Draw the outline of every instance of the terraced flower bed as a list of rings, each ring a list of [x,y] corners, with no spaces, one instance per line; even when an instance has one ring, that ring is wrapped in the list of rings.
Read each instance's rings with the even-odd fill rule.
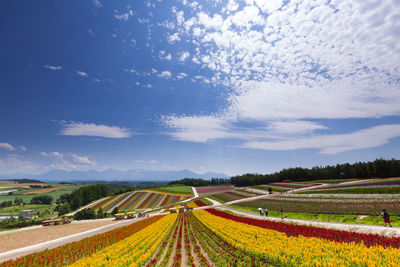
[[[173,193],[169,194],[152,191],[136,191],[134,192],[130,192],[123,194],[112,196],[103,200],[90,208],[96,210],[102,207],[103,211],[110,212],[116,207],[120,210],[125,210],[144,209],[161,207],[168,206],[191,197],[187,194],[181,195]]]
[[[400,179],[396,179],[384,179],[372,181],[365,181],[365,180],[349,184],[333,184],[325,186],[321,188],[312,188],[308,190],[301,192],[303,194],[323,194],[330,193],[330,194],[334,193],[338,194],[343,193],[352,194],[350,193],[357,194],[400,194]]]
[[[274,191],[283,192],[296,189],[305,188],[312,186],[320,185],[320,183],[304,182],[277,182],[275,183],[271,183],[266,185],[262,185],[252,186],[254,188],[263,190],[267,190],[270,188]]]
[[[327,214],[345,214],[376,215],[381,213],[382,209],[386,209],[393,214],[400,214],[400,198],[385,198],[381,199],[369,198],[351,198],[331,197],[327,198],[317,197],[309,198],[311,197],[299,197],[302,195],[296,195],[294,196],[280,196],[246,202],[237,203],[235,204],[243,207],[260,208],[258,207],[267,208],[270,210],[280,210],[282,207],[285,211],[300,212]]]
[[[196,187],[196,190],[200,196],[205,195],[207,195],[219,192],[232,190],[235,188],[232,186],[219,186],[215,187]]]
[[[234,191],[222,192],[224,193],[213,194],[212,196],[218,200],[220,200],[223,202],[227,202],[245,198],[253,197],[261,194],[246,192],[248,191],[238,190],[232,190]]]

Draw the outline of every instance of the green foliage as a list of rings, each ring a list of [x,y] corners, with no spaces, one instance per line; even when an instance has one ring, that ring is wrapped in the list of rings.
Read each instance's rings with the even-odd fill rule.
[[[118,207],[115,207],[111,213],[113,215],[120,213],[119,212]]]
[[[372,162],[360,162],[352,164],[347,163],[345,164],[337,164],[336,166],[314,167],[310,169],[297,167],[295,168],[284,169],[278,172],[271,174],[247,174],[231,177],[230,183],[236,186],[245,186],[265,184],[284,181],[286,180],[295,181],[307,181],[321,179],[333,179],[362,178],[374,178],[396,177],[400,176],[400,160],[391,159],[391,160],[377,159]]]
[[[53,200],[53,197],[52,196],[44,195],[38,195],[40,196],[36,196],[31,199],[31,204],[51,204]]]
[[[69,202],[71,210],[75,210],[82,206],[83,206],[101,198],[108,196],[109,192],[107,186],[102,184],[94,184],[96,185],[91,185],[83,187],[80,188],[74,191],[70,194],[65,194],[61,195],[57,202],[60,203],[65,203]]]
[[[14,201],[14,205],[16,206],[20,206],[24,204],[24,202],[22,198],[15,198]]]
[[[192,194],[193,192],[191,186],[177,185],[173,185],[171,186],[159,187],[155,188],[151,188],[151,190],[152,190],[165,193],[169,193],[186,194]]]
[[[90,209],[84,209],[80,211],[79,210],[76,214],[75,212],[74,219],[77,220],[94,219],[96,219],[96,214],[94,210]]]
[[[62,203],[64,204],[60,204],[56,206],[55,211],[58,211],[58,215],[61,216],[70,212],[71,211],[70,204],[68,203]]]
[[[0,208],[11,207],[12,206],[12,202],[10,199],[9,201],[5,201],[1,203],[0,204]]]
[[[14,217],[12,216],[11,218],[0,220],[0,229],[10,229],[23,227],[33,225],[41,224],[42,220],[43,219],[28,220],[22,219],[18,219],[18,220]]]

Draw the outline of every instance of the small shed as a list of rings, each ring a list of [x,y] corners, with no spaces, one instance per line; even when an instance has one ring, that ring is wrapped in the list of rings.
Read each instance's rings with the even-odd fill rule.
[[[31,210],[21,210],[19,213],[19,217],[21,217],[25,219],[32,219],[33,213],[33,211]]]

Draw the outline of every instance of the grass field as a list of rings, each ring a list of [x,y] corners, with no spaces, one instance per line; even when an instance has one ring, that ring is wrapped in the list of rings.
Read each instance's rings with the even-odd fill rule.
[[[152,191],[156,191],[166,193],[184,194],[188,194],[193,195],[193,192],[191,187],[190,186],[178,185],[176,186],[167,186],[163,187],[151,188]]]
[[[31,199],[36,196],[45,195],[51,196],[53,197],[53,201],[56,201],[61,195],[69,193],[79,188],[79,186],[71,186],[67,187],[63,187],[51,192],[44,193],[40,194],[25,194],[28,192],[35,191],[33,190],[24,190],[13,192],[13,194],[12,195],[4,194],[0,195],[0,202],[7,201],[11,200],[12,201],[16,198],[21,198],[26,203],[30,203]]]

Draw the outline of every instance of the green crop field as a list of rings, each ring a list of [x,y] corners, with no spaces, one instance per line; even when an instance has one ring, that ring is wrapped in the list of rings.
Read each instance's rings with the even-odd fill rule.
[[[192,195],[193,194],[192,187],[188,186],[180,185],[176,185],[178,186],[167,186],[163,187],[151,188],[151,190],[166,193],[184,194],[188,194]]]
[[[69,193],[79,188],[79,186],[70,186],[66,187],[60,188],[50,192],[37,194],[25,194],[25,193],[34,191],[39,189],[32,190],[32,189],[13,192],[13,194],[11,195],[5,194],[1,194],[0,197],[0,203],[6,201],[10,201],[8,200],[14,201],[15,198],[20,198],[26,203],[30,203],[31,199],[36,196],[48,195],[53,197],[53,201],[56,201],[61,195]]]

